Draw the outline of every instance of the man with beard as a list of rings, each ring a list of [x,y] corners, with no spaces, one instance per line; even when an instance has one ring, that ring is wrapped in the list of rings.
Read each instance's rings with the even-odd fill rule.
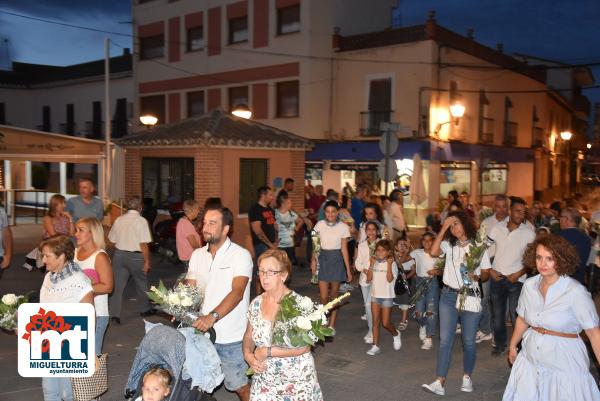
[[[242,341],[247,323],[246,315],[248,310],[253,263],[250,252],[228,239],[233,227],[233,215],[228,208],[217,206],[206,209],[204,214],[202,234],[206,245],[194,251],[190,259],[186,282],[200,287],[204,293],[204,300],[201,311],[202,316],[192,325],[203,332],[214,326],[216,333],[215,347],[221,360],[226,390],[236,392],[241,401],[249,400],[249,387],[246,372],[248,367],[244,359],[242,348]]]
[[[490,232],[489,236],[495,243],[496,248],[494,260],[490,272],[490,285],[493,314],[493,324],[495,344],[492,355],[502,355],[507,347],[506,316],[507,299],[509,306],[509,314],[514,327],[516,320],[516,309],[522,287],[526,279],[527,270],[523,265],[523,255],[528,245],[535,240],[535,231],[526,223],[525,216],[526,204],[523,199],[516,197],[511,197],[511,203],[508,223],[497,223]]]

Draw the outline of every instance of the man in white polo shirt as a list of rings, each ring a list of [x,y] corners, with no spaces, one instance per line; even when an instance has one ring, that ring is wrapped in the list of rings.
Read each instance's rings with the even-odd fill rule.
[[[247,325],[247,315],[250,293],[250,280],[252,276],[253,262],[250,253],[245,249],[231,241],[228,236],[233,228],[233,215],[229,209],[221,207],[207,209],[204,215],[202,235],[207,245],[194,251],[190,259],[186,282],[197,285],[204,290],[204,300],[201,312],[202,316],[192,325],[203,332],[214,326],[216,333],[215,347],[222,363],[222,368],[225,378],[225,386],[227,390],[236,392],[241,401],[249,401],[249,387],[246,372],[248,367],[243,356],[242,341]]]
[[[526,202],[522,199],[517,197],[511,197],[511,203],[508,223],[497,223],[488,236],[495,241],[495,254],[490,275],[490,288],[494,320],[494,332],[495,346],[492,352],[493,355],[501,355],[506,350],[507,340],[506,322],[505,321],[507,299],[509,306],[509,314],[514,325],[516,318],[516,308],[523,283],[526,278],[526,270],[523,266],[522,260],[525,249],[535,238],[535,232],[525,221]]]
[[[482,302],[482,316],[479,325],[479,329],[476,335],[476,343],[493,340],[492,327],[492,318],[490,290],[490,282],[493,280],[488,280],[480,284],[483,293]],[[489,235],[492,229],[498,224],[506,225],[509,219],[508,212],[508,197],[503,194],[495,196],[494,205],[494,214],[483,220],[482,224],[486,229],[486,235]],[[487,251],[492,262],[495,254],[495,246],[493,243]]]
[[[109,311],[111,318],[111,322],[121,324],[122,297],[129,278],[133,278],[137,293],[137,304],[140,316],[145,317],[154,314],[154,310],[151,305],[146,293],[148,290],[147,275],[151,268],[151,259],[149,245],[153,241],[147,220],[140,215],[142,205],[140,197],[135,196],[127,201],[127,212],[116,219],[108,235],[109,241],[115,245],[115,251],[113,255],[112,264],[115,285],[112,293],[109,298]]]

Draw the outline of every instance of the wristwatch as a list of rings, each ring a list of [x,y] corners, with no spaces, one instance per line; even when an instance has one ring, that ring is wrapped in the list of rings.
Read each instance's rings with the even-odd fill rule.
[[[217,322],[220,318],[220,317],[219,313],[215,311],[212,311],[208,314],[211,316],[215,318],[215,322]]]

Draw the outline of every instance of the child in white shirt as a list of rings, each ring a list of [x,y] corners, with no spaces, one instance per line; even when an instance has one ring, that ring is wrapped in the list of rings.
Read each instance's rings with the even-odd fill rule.
[[[398,268],[392,257],[393,246],[391,241],[383,239],[377,242],[375,253],[375,257],[371,258],[371,262],[370,267],[367,271],[367,281],[371,283],[371,309],[373,320],[373,344],[367,353],[369,355],[376,355],[380,353],[379,341],[380,339],[380,324],[393,335],[393,348],[398,351],[401,347],[401,338],[400,333],[391,322],[391,310],[393,306],[393,300],[395,296],[394,287],[396,278],[398,274]]]

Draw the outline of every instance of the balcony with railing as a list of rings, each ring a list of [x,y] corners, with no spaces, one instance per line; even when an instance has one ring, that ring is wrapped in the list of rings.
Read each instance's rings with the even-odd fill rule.
[[[380,125],[383,122],[390,122],[391,118],[392,110],[388,110],[386,111],[368,111],[360,112],[360,136],[378,136],[381,134]]]
[[[533,130],[533,147],[548,147],[548,141],[546,136],[544,133],[543,128],[539,127],[534,127]]]
[[[518,123],[509,121],[505,121],[504,132],[504,137],[503,144],[505,145],[512,146],[516,146],[517,144],[518,127]]]
[[[480,138],[480,142],[486,144],[493,144],[494,140],[494,132],[495,132],[494,128],[495,120],[491,118],[483,117],[481,120]]]
[[[76,133],[76,123],[72,122],[74,123],[60,123],[59,126],[59,133],[67,135],[75,135]]]

